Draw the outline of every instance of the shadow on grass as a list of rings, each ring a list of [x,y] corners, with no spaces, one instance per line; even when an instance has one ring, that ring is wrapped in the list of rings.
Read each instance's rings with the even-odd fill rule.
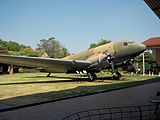
[[[134,81],[119,83],[109,84],[105,85],[89,86],[81,86],[71,89],[64,90],[41,93],[29,95],[16,97],[2,100],[0,100],[1,105],[7,105],[7,107],[1,107],[0,105],[0,112],[3,112],[18,109],[28,107],[32,107],[32,106],[44,104],[67,99],[84,96],[96,94],[114,90],[123,89],[125,88],[137,86],[151,83],[160,82],[160,78],[159,77],[157,78],[151,79],[139,81]]]
[[[0,86],[7,85],[14,85],[27,84],[44,84],[47,83],[45,84],[50,83],[63,83],[67,82],[65,83],[74,82],[81,82],[88,81],[88,79],[86,78],[79,78],[75,79],[77,78],[73,78],[69,80],[53,80],[45,81],[41,81],[27,82],[22,82],[8,83],[1,83]]]
[[[22,77],[25,78],[56,78],[69,79],[88,79],[84,77],[87,77],[87,75],[75,75],[71,77],[69,76],[64,76],[66,77],[62,76],[48,76],[50,77],[44,76],[36,76],[26,77]],[[114,80],[113,77],[114,76],[105,77],[107,76],[103,77],[98,77],[98,80]],[[123,76],[122,75],[122,77],[123,77]]]
[[[33,76],[29,77],[21,77],[24,78],[62,78],[67,79],[78,78],[75,76],[71,77],[67,76],[68,77],[60,76],[48,76],[50,77],[44,76]]]
[[[67,82],[65,83],[74,82],[87,82],[90,80],[87,78],[78,78],[74,77],[76,78],[70,77],[61,77],[57,76],[59,77],[55,76],[51,76],[51,78],[59,78],[68,79],[66,80],[51,80],[45,81],[41,80],[43,81],[39,81],[29,82],[31,81],[23,82],[19,82],[5,83],[0,83],[0,86],[9,85],[13,85],[28,84],[43,84],[47,83],[45,84],[50,83],[63,83]],[[109,80],[113,80],[113,77],[99,77],[97,80],[97,81],[102,80],[104,81],[102,82]],[[22,77],[25,78],[49,78],[45,76],[34,76],[32,77]]]

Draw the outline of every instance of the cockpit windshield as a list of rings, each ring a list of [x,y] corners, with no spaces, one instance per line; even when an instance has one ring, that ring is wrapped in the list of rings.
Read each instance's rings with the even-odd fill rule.
[[[128,46],[128,43],[126,42],[123,43],[124,46]]]
[[[131,44],[134,44],[136,42],[132,41],[128,41],[130,42],[125,42],[124,41],[123,46],[127,46]]]

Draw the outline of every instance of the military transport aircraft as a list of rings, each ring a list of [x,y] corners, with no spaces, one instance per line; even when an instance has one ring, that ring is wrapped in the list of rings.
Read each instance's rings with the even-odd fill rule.
[[[46,58],[36,57],[16,56],[8,55],[4,55],[0,54],[0,63],[5,63],[15,65],[23,66],[36,67],[40,67],[46,69],[48,72],[53,73],[73,73],[86,71],[87,75],[88,75],[89,81],[93,81],[97,78],[95,73],[101,71],[105,69],[109,69],[112,73],[115,79],[121,78],[121,74],[116,70],[120,67],[127,65],[128,61],[129,61],[135,57],[143,52],[146,48],[146,46],[142,44],[140,44],[130,40],[123,40],[121,41],[113,42],[103,45],[87,50],[81,52],[76,54],[70,55],[64,58],[60,59]]]

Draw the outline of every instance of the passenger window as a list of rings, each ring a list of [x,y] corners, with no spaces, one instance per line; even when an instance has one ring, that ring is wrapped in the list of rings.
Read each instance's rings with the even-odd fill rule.
[[[123,43],[124,46],[128,46],[128,43],[126,42]]]

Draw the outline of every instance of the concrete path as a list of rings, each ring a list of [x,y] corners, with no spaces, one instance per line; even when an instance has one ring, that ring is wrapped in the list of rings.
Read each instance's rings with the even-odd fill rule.
[[[69,115],[76,112],[85,110],[97,108],[112,107],[132,106],[150,104],[148,101],[151,97],[155,96],[156,92],[160,90],[160,82],[156,82],[158,83],[154,83],[140,86],[123,89],[99,94],[82,97],[75,98],[51,103],[44,104],[36,106],[20,109],[6,112],[0,113],[0,120],[60,120],[68,115]]]

